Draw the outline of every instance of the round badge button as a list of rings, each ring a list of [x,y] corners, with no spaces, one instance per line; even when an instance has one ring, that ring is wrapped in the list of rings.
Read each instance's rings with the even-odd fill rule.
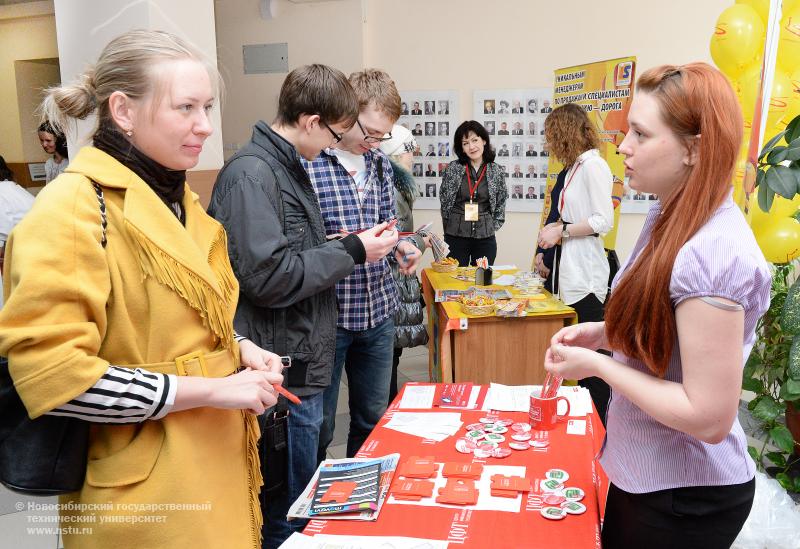
[[[482,430],[486,432],[490,432],[494,430],[496,426],[496,424],[492,423],[486,423],[488,424],[483,424],[482,429]]]
[[[500,447],[497,447],[492,450],[492,457],[501,459],[509,456],[513,452],[509,449]]]
[[[540,511],[543,517],[552,520],[558,520],[562,519],[566,516],[567,512],[559,507],[543,507]]]
[[[463,438],[456,440],[455,447],[458,452],[468,454],[473,452],[477,447],[474,441]]]
[[[485,429],[485,431],[497,434],[502,434],[507,432],[508,428],[499,424],[495,424],[491,429]]]
[[[564,495],[568,501],[578,501],[583,499],[585,494],[583,490],[579,488],[575,487],[569,487],[564,490]]]
[[[490,417],[486,416],[486,417],[479,418],[479,422],[483,424],[495,423],[497,419],[498,418]]]
[[[480,459],[491,457],[492,453],[492,449],[485,447],[477,447],[473,452],[474,457]]]
[[[577,515],[582,514],[586,511],[586,506],[579,502],[573,501],[566,501],[561,504],[561,508],[565,510],[569,514]]]
[[[477,446],[479,447],[483,447],[494,448],[498,446],[497,442],[484,439],[485,440],[480,440],[476,442]]]
[[[467,431],[479,430],[483,430],[483,428],[484,424],[480,423],[472,423],[466,427]]]
[[[567,500],[563,495],[555,493],[547,493],[543,498],[543,502],[548,505],[555,506],[559,506]]]
[[[552,479],[557,480],[563,483],[569,479],[569,475],[566,471],[559,469],[552,469],[547,471],[545,475],[547,479]]]
[[[511,425],[512,430],[513,430],[517,432],[528,432],[532,429],[531,428],[530,424],[526,423],[520,423],[515,423]]]
[[[522,442],[512,441],[513,442],[509,442],[509,447],[512,449],[520,451],[526,450],[530,448],[530,447],[526,442]]]
[[[544,491],[549,492],[555,492],[563,488],[563,484],[556,480],[552,479],[548,479],[540,483],[540,485]]]
[[[484,435],[485,440],[488,441],[496,443],[500,443],[505,441],[505,437],[502,435],[494,433],[488,433]]]
[[[545,448],[549,446],[549,441],[545,440],[535,439],[529,441],[530,446],[534,447],[535,448]]]
[[[510,419],[500,419],[494,423],[499,424],[505,427],[508,427],[514,423],[514,421]]]
[[[526,433],[516,433],[511,435],[511,438],[516,441],[521,442],[526,442],[530,440],[531,438],[530,434]]]
[[[469,440],[475,441],[483,439],[485,435],[483,431],[480,431],[476,430],[474,431],[470,431],[466,433],[465,437]]]

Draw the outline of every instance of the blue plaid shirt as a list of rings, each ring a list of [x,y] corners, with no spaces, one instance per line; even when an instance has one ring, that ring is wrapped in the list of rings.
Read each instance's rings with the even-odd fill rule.
[[[330,151],[323,151],[312,163],[301,159],[318,197],[327,235],[337,235],[342,230],[350,232],[366,229],[395,217],[393,174],[389,159],[381,152],[372,148],[364,156],[368,176],[361,204],[359,200],[355,181]],[[362,331],[377,326],[393,315],[398,305],[398,294],[387,259],[376,262],[356,265],[353,273],[337,283],[336,289],[339,306],[338,326],[351,331]],[[380,157],[383,177],[378,177],[378,161]]]

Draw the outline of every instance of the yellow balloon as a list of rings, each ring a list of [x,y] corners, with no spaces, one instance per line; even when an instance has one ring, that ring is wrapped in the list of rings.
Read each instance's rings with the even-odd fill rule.
[[[754,230],[755,237],[766,259],[773,263],[786,263],[800,257],[800,222],[790,217],[782,217],[773,220],[769,223]]]
[[[767,25],[769,14],[770,0],[736,0],[736,4],[748,5],[754,9],[761,19],[765,26]]]
[[[763,46],[765,38],[765,29],[764,24],[758,14],[750,5],[736,4],[724,10],[720,15],[717,21],[714,34],[711,40],[711,55],[716,65],[724,72],[734,78],[740,73],[741,69],[763,55]]]
[[[777,219],[789,217],[795,214],[800,207],[800,195],[796,195],[791,201],[778,195],[776,195],[771,208],[769,212],[765,212],[757,205],[757,196],[751,209],[751,214],[750,223],[754,231],[769,227]]]
[[[800,3],[788,10],[785,5],[781,22],[780,37],[777,55],[777,64],[785,71],[790,73],[800,66]]]
[[[753,117],[757,96],[761,82],[761,63],[754,63],[745,70],[738,81],[738,96],[742,110],[746,128],[750,127]]]
[[[766,139],[785,128],[789,120],[784,121],[782,126],[778,126],[790,110],[795,108],[798,98],[789,75],[781,71],[776,71],[773,80],[770,97],[769,110],[767,114],[767,123],[768,127]],[[761,67],[753,65],[747,69],[740,80],[741,92],[741,104],[745,120],[751,122],[755,108],[759,89],[761,85]],[[770,128],[780,127],[780,129],[770,133]]]

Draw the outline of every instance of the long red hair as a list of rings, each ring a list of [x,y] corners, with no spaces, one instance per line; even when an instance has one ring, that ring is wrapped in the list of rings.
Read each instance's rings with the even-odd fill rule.
[[[607,302],[605,311],[606,331],[610,347],[643,362],[656,376],[665,377],[677,334],[674,311],[669,292],[672,269],[679,250],[706,222],[728,196],[737,154],[742,139],[743,121],[734,91],[726,79],[719,71],[704,63],[693,63],[688,65],[657,67],[642,74],[637,83],[637,90],[651,94],[658,102],[662,119],[676,135],[687,140],[687,151],[690,138],[701,135],[695,144],[696,158],[684,181],[677,181],[673,190],[662,206],[662,212],[653,228],[650,241],[633,264],[627,270]]]

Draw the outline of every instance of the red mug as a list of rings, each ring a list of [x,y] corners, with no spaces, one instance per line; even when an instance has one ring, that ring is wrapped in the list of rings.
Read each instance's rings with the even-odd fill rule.
[[[566,404],[567,408],[564,417],[569,415],[570,408],[568,399],[563,396],[558,396],[550,398],[541,398],[541,389],[536,389],[530,394],[529,422],[533,430],[550,430],[556,427],[559,416],[557,412],[558,404],[559,400],[563,400]]]

